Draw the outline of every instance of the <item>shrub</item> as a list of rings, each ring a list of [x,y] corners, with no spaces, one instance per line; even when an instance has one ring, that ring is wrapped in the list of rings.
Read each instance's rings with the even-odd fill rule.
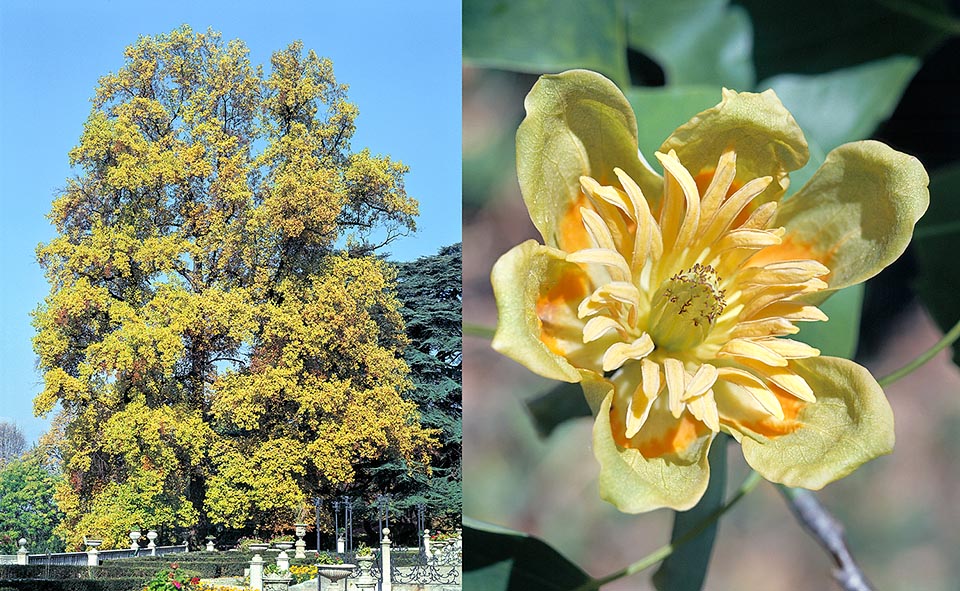
[[[88,566],[62,565],[52,565],[32,564],[30,565],[0,565],[0,580],[31,579],[77,579],[88,575]]]
[[[248,552],[252,544],[261,544],[265,542],[257,538],[251,537],[245,537],[237,540],[237,548],[244,552]]]
[[[321,552],[317,554],[316,563],[321,564],[343,564],[343,560],[338,555],[326,552]]]
[[[8,580],[4,581],[5,588],[14,591],[35,591],[41,588],[45,591],[142,591],[144,584],[144,578],[124,578],[122,579],[104,579],[100,580],[90,579],[28,579]]]

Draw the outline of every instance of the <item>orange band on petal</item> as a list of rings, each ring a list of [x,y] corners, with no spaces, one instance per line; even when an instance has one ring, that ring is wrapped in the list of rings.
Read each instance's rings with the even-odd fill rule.
[[[570,310],[576,310],[577,306],[589,292],[589,287],[587,278],[584,274],[571,272],[562,274],[546,293],[540,295],[537,301],[536,308],[537,316],[543,321],[549,323],[557,316],[566,316]]]
[[[831,269],[831,261],[838,246],[834,246],[831,250],[824,252],[819,251],[812,245],[798,241],[795,235],[786,234],[779,245],[768,246],[751,257],[745,266],[762,266],[772,263],[795,260],[813,260],[821,263]],[[819,277],[824,281],[829,282],[830,273]]]
[[[742,422],[743,426],[761,435],[771,438],[782,436],[793,432],[802,427],[803,423],[798,420],[799,413],[808,404],[784,391],[774,384],[768,384],[771,390],[777,398],[783,410],[784,417],[782,421],[772,416],[767,416],[761,420],[754,422]]]
[[[581,208],[594,209],[585,195],[581,191],[576,202],[571,204],[559,222],[557,230],[559,234],[558,239],[558,245],[563,251],[570,252],[589,248],[593,246],[585,228],[580,211]]]
[[[560,355],[566,354],[564,348],[560,347],[554,334],[553,325],[562,325],[571,319],[576,317],[576,307],[589,292],[589,286],[587,277],[578,271],[561,274],[546,293],[540,295],[536,304],[536,314],[540,322],[540,340],[553,352]]]
[[[622,416],[611,408],[610,418],[612,431],[615,442],[621,447],[638,449],[645,458],[652,458],[679,453],[687,449],[698,439],[710,432],[710,429],[686,412],[663,433],[657,437],[645,438],[643,430],[632,439],[625,439],[625,424]]]

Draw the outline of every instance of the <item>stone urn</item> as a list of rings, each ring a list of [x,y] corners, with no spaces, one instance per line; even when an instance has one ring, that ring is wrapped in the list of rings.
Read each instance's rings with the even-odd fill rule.
[[[365,555],[359,555],[356,557],[358,565],[359,576],[356,582],[357,589],[372,589],[376,587],[377,581],[373,576],[373,569],[374,557],[372,553]]]
[[[306,558],[306,544],[304,540],[307,529],[307,524],[303,523],[295,523],[295,530],[296,539],[295,548],[295,558],[300,559]]]
[[[351,576],[357,566],[353,564],[317,564],[318,575],[327,579],[333,583]]]
[[[289,587],[294,578],[288,572],[281,573],[262,574],[262,591],[286,591]]]
[[[142,536],[142,534],[138,527],[136,527],[131,530],[129,536],[131,543],[130,549],[135,550],[139,550],[139,540]]]
[[[91,548],[97,548],[102,545],[103,541],[102,539],[84,537],[83,541],[85,545]]]

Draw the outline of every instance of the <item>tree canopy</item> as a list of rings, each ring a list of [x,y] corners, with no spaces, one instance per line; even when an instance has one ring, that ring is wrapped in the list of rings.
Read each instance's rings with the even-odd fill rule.
[[[17,543],[20,538],[28,539],[28,549],[32,552],[58,552],[63,550],[63,541],[53,532],[62,516],[54,501],[54,489],[60,477],[47,463],[38,447],[0,467],[0,553],[13,554],[19,549]]]
[[[59,234],[37,250],[52,291],[35,313],[35,347],[45,386],[34,402],[37,414],[50,413],[59,402],[64,479],[56,497],[66,516],[61,533],[72,544],[88,533],[105,537],[106,544],[121,543],[131,526],[160,527],[162,534],[198,535],[216,525],[237,530],[288,526],[305,499],[353,481],[356,465],[389,452],[421,467],[428,462],[435,432],[421,426],[414,402],[402,396],[411,386],[403,353],[407,340],[394,288],[395,271],[373,255],[395,238],[414,229],[418,203],[404,189],[405,165],[388,157],[350,148],[357,110],[335,78],[332,63],[295,43],[273,55],[269,72],[252,65],[242,41],[224,42],[216,32],[197,33],[185,26],[166,34],[141,38],[126,50],[122,68],[100,78],[80,142],[69,154],[76,173],[58,194],[49,215]]]
[[[411,369],[411,377],[415,386],[406,397],[418,404],[424,425],[440,430],[441,446],[435,451],[432,463],[432,473],[428,479],[416,472],[410,479],[420,484],[413,486],[413,498],[421,497],[432,509],[459,517],[461,510],[461,487],[462,399],[462,245],[458,243],[440,249],[438,254],[399,264],[398,296],[403,304],[401,310],[411,344],[406,351],[405,358]]]
[[[461,479],[462,407],[461,398],[462,346],[462,246],[458,243],[443,247],[434,255],[420,257],[415,261],[397,263],[397,292],[409,342],[404,355],[414,387],[402,396],[417,405],[423,425],[437,431],[439,445],[432,451],[429,471],[420,469],[398,454],[377,458],[363,468],[365,478],[356,480],[351,491],[355,496],[370,497],[370,491],[389,493],[391,510],[412,514],[417,504],[424,504],[429,527],[459,527],[462,503]],[[400,519],[391,528],[395,534],[417,535]],[[366,515],[373,520],[378,509],[374,504],[367,504]]]

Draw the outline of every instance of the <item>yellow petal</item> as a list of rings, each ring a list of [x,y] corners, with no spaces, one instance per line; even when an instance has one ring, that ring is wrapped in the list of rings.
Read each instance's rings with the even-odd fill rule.
[[[788,185],[787,173],[803,166],[808,158],[808,150],[802,132],[792,116],[783,106],[772,89],[761,93],[739,93],[724,89],[721,103],[714,107],[695,116],[686,124],[677,129],[661,146],[660,151],[666,153],[672,149],[676,151],[681,162],[695,175],[716,165],[718,155],[729,149],[736,151],[737,180],[742,183],[769,175],[774,181],[759,199],[763,202],[778,200]]]
[[[662,180],[639,159],[636,120],[632,107],[615,84],[601,75],[583,70],[575,70],[555,75],[541,76],[525,99],[526,116],[517,133],[517,172],[522,194],[531,218],[547,245],[558,247],[568,252],[577,248],[585,230],[579,222],[569,223],[571,217],[579,218],[579,209],[585,201],[580,184],[580,176],[590,176],[604,186],[614,183],[613,166],[621,167],[651,196],[660,196]]]
[[[571,308],[583,295],[588,281],[580,268],[563,260],[565,253],[539,244],[531,240],[515,247],[502,256],[493,267],[492,282],[498,309],[499,319],[492,345],[494,349],[526,366],[531,370],[545,377],[571,382],[580,382],[580,375],[564,355],[574,346],[582,348],[582,323],[577,327],[576,312]],[[578,344],[557,342],[558,335],[565,332],[562,327],[570,327],[577,336]],[[560,332],[551,332],[555,327]]]
[[[655,402],[642,429],[635,437],[621,445],[613,437],[623,425],[612,423],[617,413],[611,411],[612,391],[603,401],[599,409],[593,431],[593,450],[600,464],[599,484],[601,497],[624,512],[637,513],[665,507],[684,511],[694,506],[702,496],[709,480],[709,465],[706,458],[715,434],[686,413],[678,422],[660,402]]]
[[[773,222],[788,229],[784,244],[768,253],[770,257],[812,259],[820,261],[830,268],[830,289],[835,290],[861,282],[873,276],[900,256],[910,241],[914,225],[927,208],[929,200],[927,172],[916,158],[896,151],[879,142],[865,141],[843,145],[830,152],[822,166],[805,186],[781,206]]]
[[[894,429],[893,414],[881,388],[867,370],[848,360],[828,357],[817,357],[795,362],[791,365],[816,391],[817,403],[800,404],[790,428],[782,430],[778,436],[742,439],[744,457],[750,465],[768,480],[791,486],[818,489],[848,474],[865,462],[892,451],[894,443]]]

